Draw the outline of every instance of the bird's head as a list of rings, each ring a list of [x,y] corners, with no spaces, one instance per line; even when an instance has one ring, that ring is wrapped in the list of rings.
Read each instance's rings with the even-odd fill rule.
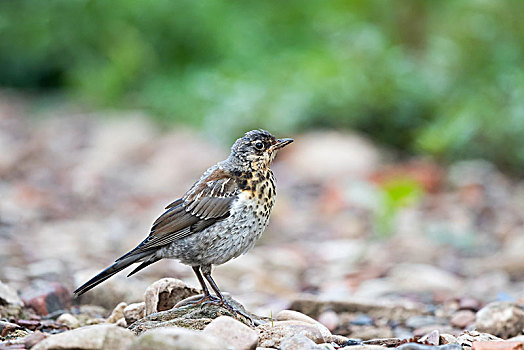
[[[244,137],[238,139],[233,145],[231,149],[231,154],[229,159],[234,161],[238,164],[241,164],[254,170],[262,169],[268,167],[276,155],[277,151],[295,140],[289,138],[277,139],[270,133],[264,130],[253,130],[246,133]]]

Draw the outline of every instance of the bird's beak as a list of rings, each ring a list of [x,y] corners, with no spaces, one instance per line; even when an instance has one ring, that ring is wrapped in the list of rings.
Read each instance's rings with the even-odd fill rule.
[[[277,139],[275,144],[272,147],[273,150],[277,150],[284,147],[289,144],[293,142],[294,140],[290,138],[284,138],[282,139]]]

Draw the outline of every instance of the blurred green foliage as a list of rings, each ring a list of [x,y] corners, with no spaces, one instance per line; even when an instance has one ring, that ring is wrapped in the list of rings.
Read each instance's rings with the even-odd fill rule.
[[[272,1],[173,0],[47,0],[2,0],[0,4],[0,85],[26,89],[65,91],[95,104],[145,109],[164,123],[188,123],[218,133],[220,137],[234,137],[246,129],[262,127],[280,133],[317,127],[355,128],[369,134],[380,142],[405,150],[432,154],[441,159],[481,157],[520,172],[524,170],[524,2],[472,0],[454,1],[406,0],[315,1],[301,0]]]

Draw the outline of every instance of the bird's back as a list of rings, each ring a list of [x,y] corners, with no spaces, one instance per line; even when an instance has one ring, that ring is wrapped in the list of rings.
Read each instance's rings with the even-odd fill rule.
[[[221,220],[215,222],[203,230],[173,242],[162,249],[162,257],[178,259],[183,263],[194,266],[203,265],[218,265],[247,252],[251,249],[259,238],[269,222],[269,218],[275,199],[275,180],[270,169],[263,172],[239,171],[233,171],[229,172],[230,179],[236,183],[238,190],[231,203],[228,216]]]

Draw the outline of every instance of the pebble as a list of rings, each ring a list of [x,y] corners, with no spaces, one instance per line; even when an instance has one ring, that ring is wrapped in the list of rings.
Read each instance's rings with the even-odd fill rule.
[[[115,324],[120,327],[127,328],[128,326],[128,325],[124,317],[123,317],[119,319]]]
[[[283,340],[287,337],[297,334],[302,334],[316,343],[324,343],[325,339],[318,327],[310,323],[299,321],[276,321],[272,323],[267,323],[259,326],[255,329],[259,334],[259,341],[258,345],[262,347],[269,347],[278,348]]]
[[[331,310],[329,310],[322,312],[318,317],[318,322],[319,322],[325,326],[332,332],[335,330],[339,322],[339,318],[338,314]]]
[[[477,312],[476,316],[475,329],[480,332],[488,333],[505,339],[516,336],[521,334],[524,327],[524,311],[516,303],[510,302],[492,302]]]
[[[458,307],[460,308],[458,309],[465,310],[463,309],[469,310],[476,311],[480,309],[480,302],[476,299],[469,297],[462,297],[464,298],[460,298]]]
[[[24,338],[24,344],[25,348],[29,349],[33,348],[36,344],[47,338],[49,335],[38,330]]]
[[[132,344],[135,338],[132,332],[112,324],[102,324],[83,327],[57,334],[52,335],[35,345],[31,350],[64,349],[89,349],[116,350],[125,349]]]
[[[472,343],[472,350],[523,350],[523,342],[507,341],[477,341]]]
[[[440,344],[458,344],[458,341],[456,337],[450,334],[444,333],[442,334],[440,334],[440,341],[439,339]]]
[[[282,342],[279,348],[281,350],[316,350],[321,349],[316,343],[304,335],[302,334],[296,334],[290,337],[286,337]]]
[[[325,338],[331,335],[330,330],[325,326],[319,322],[312,318],[302,313],[296,311],[290,310],[283,310],[278,313],[275,317],[277,321],[299,321],[311,324],[318,328],[321,333]]]
[[[450,320],[451,325],[455,327],[463,329],[474,323],[476,319],[476,316],[474,312],[470,310],[460,310],[454,314]]]
[[[524,334],[522,335],[521,335],[508,339],[508,341],[516,341],[524,343]]]
[[[16,331],[22,329],[22,327],[14,323],[7,322],[3,321],[0,321],[0,336],[2,337],[6,337],[11,333]]]
[[[225,350],[229,349],[228,345],[223,342],[222,339],[216,337],[209,334],[205,334],[201,331],[197,331],[178,327],[162,327],[149,330],[140,335],[132,345],[127,349],[132,350],[204,350]]]
[[[457,341],[459,345],[461,345],[463,349],[471,349],[473,342],[478,341],[501,341],[504,340],[491,334],[478,332],[479,331],[464,331],[457,337]]]
[[[145,316],[145,302],[140,302],[142,303],[133,303],[128,305],[123,311],[125,319],[127,324],[130,325]]]
[[[22,306],[23,304],[22,300],[19,297],[16,291],[7,285],[0,281],[0,305],[13,305]]]
[[[127,306],[127,303],[123,302],[121,302],[114,308],[111,314],[107,319],[106,322],[109,323],[115,323],[119,320],[123,318],[124,318],[124,310]]]
[[[349,324],[358,325],[373,325],[373,319],[367,315],[363,314],[359,314],[349,322],[351,323]]]
[[[338,345],[339,346],[346,346],[346,345],[350,339],[344,336],[340,335],[333,335],[326,337],[325,341],[329,343],[334,343]]]
[[[174,307],[179,302],[191,296],[199,294],[199,291],[186,285],[183,281],[173,278],[163,278],[153,283],[146,289],[145,296],[145,317],[155,312],[168,310]]]
[[[59,322],[65,325],[70,329],[74,329],[80,327],[80,323],[78,319],[76,317],[69,313],[64,313],[57,318],[57,322]]]
[[[437,330],[433,330],[433,331],[423,336],[420,340],[421,343],[428,343],[431,345],[432,345],[436,346],[440,344],[440,332]]]
[[[38,315],[46,315],[55,311],[68,309],[71,305],[72,301],[71,294],[62,284],[55,282],[49,282],[39,281],[34,285],[22,291],[21,297],[25,305],[32,308]]]
[[[221,339],[229,346],[237,350],[249,350],[255,348],[258,342],[259,337],[257,332],[239,321],[227,316],[220,316],[207,325],[202,333],[211,335]]]
[[[457,344],[449,344],[437,346],[429,345],[425,345],[417,343],[407,343],[401,345],[397,347],[397,350],[462,350],[461,346]]]
[[[447,325],[428,325],[430,326],[426,326],[419,328],[413,330],[413,336],[417,337],[421,337],[431,332],[436,330],[440,332],[441,333],[451,333],[453,332],[453,328],[451,326]]]

